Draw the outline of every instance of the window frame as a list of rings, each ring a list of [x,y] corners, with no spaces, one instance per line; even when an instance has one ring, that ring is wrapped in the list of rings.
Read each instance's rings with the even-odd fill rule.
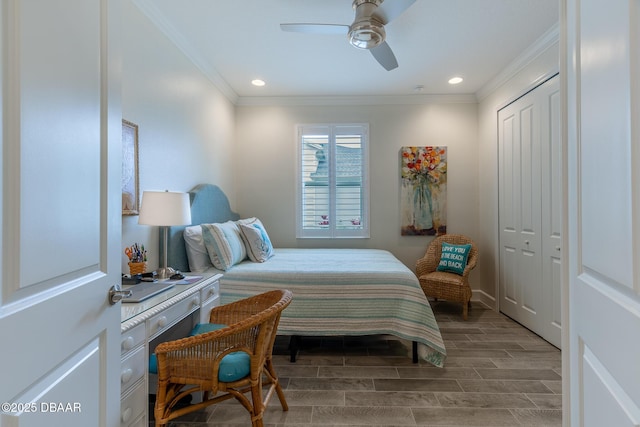
[[[356,238],[370,238],[370,207],[369,154],[369,123],[324,123],[322,124],[299,124],[295,125],[296,139],[296,238],[302,239],[309,238],[326,238],[333,239]],[[328,179],[329,197],[329,212],[330,218],[335,217],[336,207],[336,193],[338,188],[336,175],[337,149],[336,137],[340,135],[356,134],[361,136],[362,157],[361,196],[361,214],[360,221],[361,229],[338,229],[335,222],[330,221],[327,228],[305,228],[304,223],[303,191],[305,187],[303,180],[303,135],[324,134],[329,135],[329,175]],[[351,132],[344,132],[352,128]]]

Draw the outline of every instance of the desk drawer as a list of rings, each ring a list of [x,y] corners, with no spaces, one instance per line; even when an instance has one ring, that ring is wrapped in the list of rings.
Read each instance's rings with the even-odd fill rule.
[[[199,323],[208,323],[211,309],[216,306],[220,304],[219,282],[218,280],[204,287],[201,291],[201,302],[200,318]]]
[[[149,339],[154,338],[171,327],[178,321],[184,318],[189,314],[199,308],[200,304],[200,293],[196,292],[196,293],[177,303],[151,318],[147,321],[148,323]]]
[[[200,292],[201,294],[201,301],[205,302],[211,299],[217,299],[220,297],[219,288],[219,281],[216,281],[202,288]]]
[[[129,427],[134,420],[138,421],[140,416],[145,414],[148,408],[147,399],[147,395],[144,381],[140,381],[133,389],[130,393],[125,396],[121,401],[121,416],[120,418],[122,427]]]
[[[146,352],[144,347],[140,347],[129,356],[122,360],[121,367],[121,389],[123,393],[131,387],[135,383],[144,376],[148,363],[145,356]]]
[[[141,324],[125,332],[121,336],[121,356],[133,349],[144,342],[146,333],[144,324]]]

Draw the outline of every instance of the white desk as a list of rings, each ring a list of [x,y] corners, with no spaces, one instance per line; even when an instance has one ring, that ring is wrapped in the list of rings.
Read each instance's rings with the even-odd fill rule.
[[[187,285],[177,285],[173,288],[139,303],[122,303],[121,330],[121,427],[147,427],[149,422],[147,417],[148,401],[148,384],[149,380],[148,365],[150,346],[152,340],[195,312],[200,310],[197,322],[205,323],[209,322],[209,313],[212,307],[219,305],[220,298],[219,285],[220,274],[203,273],[200,281]]]

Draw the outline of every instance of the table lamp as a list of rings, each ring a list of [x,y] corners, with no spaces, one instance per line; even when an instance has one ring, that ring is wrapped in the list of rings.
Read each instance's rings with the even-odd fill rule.
[[[175,273],[175,270],[167,265],[167,250],[168,226],[188,225],[191,223],[190,200],[188,193],[176,192],[165,191],[143,191],[138,224],[158,226],[162,227],[164,256],[163,265],[157,272],[159,279],[166,279]]]

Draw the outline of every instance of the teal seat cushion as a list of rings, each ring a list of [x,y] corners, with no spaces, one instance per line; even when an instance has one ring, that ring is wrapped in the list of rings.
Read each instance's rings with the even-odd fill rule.
[[[157,362],[157,358],[155,353],[154,353],[150,355],[149,360],[149,368],[148,366],[149,373],[157,374],[158,373]]]
[[[229,354],[222,358],[219,367],[218,380],[224,382],[233,382],[241,379],[250,374],[250,355],[244,352],[238,351]],[[213,331],[220,329],[227,325],[205,323],[207,324],[197,324],[191,332],[191,336]],[[155,354],[151,354],[149,362],[149,372],[157,375],[157,358]]]
[[[231,382],[239,380],[250,374],[250,356],[246,352],[238,351],[239,352],[234,352],[227,355],[220,361],[218,377],[219,381],[226,382]]]

